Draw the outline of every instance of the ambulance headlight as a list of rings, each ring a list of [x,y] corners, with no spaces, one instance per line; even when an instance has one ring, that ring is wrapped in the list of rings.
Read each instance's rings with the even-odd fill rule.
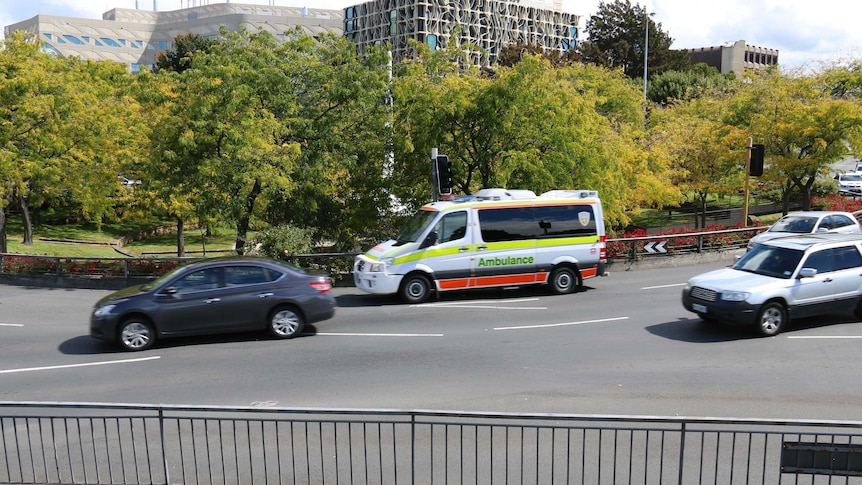
[[[377,262],[370,264],[370,272],[385,272],[387,267],[393,263],[394,259],[392,258],[385,258]]]

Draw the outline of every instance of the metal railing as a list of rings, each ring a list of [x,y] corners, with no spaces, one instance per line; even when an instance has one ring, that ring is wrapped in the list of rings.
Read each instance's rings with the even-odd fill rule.
[[[199,484],[311,483],[464,484],[766,484],[805,483],[862,484],[862,422],[753,420],[740,419],[380,410],[262,408],[72,403],[4,402],[0,404],[0,483]]]
[[[0,282],[11,279],[28,284],[48,284],[71,285],[87,288],[120,288],[133,283],[150,280],[177,266],[201,257],[185,257],[134,258],[76,257],[0,253]],[[730,250],[745,247],[750,237],[767,227],[749,227],[737,229],[673,234],[643,237],[606,239],[609,262],[636,262],[645,259],[696,253]],[[319,253],[285,257],[290,262],[304,268],[329,272],[334,282],[352,286],[352,262],[357,253]]]

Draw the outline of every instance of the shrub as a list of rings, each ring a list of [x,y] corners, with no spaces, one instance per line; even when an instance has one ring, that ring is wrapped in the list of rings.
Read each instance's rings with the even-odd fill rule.
[[[286,255],[306,254],[310,253],[313,247],[312,240],[312,231],[288,225],[277,225],[259,232],[252,238],[250,254],[263,255],[277,259],[281,259]]]

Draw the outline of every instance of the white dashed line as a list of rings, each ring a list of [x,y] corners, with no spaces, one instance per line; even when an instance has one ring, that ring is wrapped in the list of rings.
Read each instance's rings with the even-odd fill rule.
[[[319,332],[312,334],[316,336],[337,336],[370,337],[443,337],[443,334],[414,334],[400,333],[401,334],[386,333],[331,333]]]
[[[662,285],[645,287],[639,288],[642,290],[661,289],[665,288],[676,287],[685,286],[686,283],[680,283],[676,284]]]
[[[495,330],[511,330],[524,329],[545,328],[552,327],[569,326],[593,323],[598,323],[625,320],[630,317],[616,317],[614,318],[602,319],[573,322],[546,324],[523,326],[501,327],[492,328]]]
[[[22,327],[25,325],[21,324],[8,324],[0,323],[0,326],[15,327]]]
[[[502,304],[517,303],[535,301],[539,301],[539,298],[523,298],[525,299],[502,300],[478,300],[463,302],[446,302],[430,303],[411,305],[411,307],[418,308],[452,308],[461,309],[465,308],[480,309],[494,309],[517,310],[547,310],[547,307],[527,307],[498,305]]]
[[[787,336],[788,339],[862,339],[862,336]]]
[[[125,363],[133,363],[147,361],[161,358],[159,356],[152,356],[154,357],[149,357],[133,359],[129,359],[110,361],[75,364],[62,365],[38,367],[16,369],[0,370],[0,374],[6,374],[26,372],[48,370],[64,369],[81,367],[105,365]]]

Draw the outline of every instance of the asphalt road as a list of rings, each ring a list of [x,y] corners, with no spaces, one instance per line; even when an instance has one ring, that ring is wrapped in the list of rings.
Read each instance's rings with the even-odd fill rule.
[[[862,420],[862,382],[858,375],[862,362],[862,323],[846,315],[800,321],[789,331],[772,338],[757,337],[749,330],[710,326],[682,309],[679,299],[682,284],[690,276],[723,265],[715,264],[619,273],[587,281],[585,292],[553,297],[540,288],[448,294],[438,301],[412,306],[392,298],[363,295],[353,288],[335,289],[339,306],[335,318],[315,325],[308,334],[290,341],[272,341],[261,333],[167,340],[142,353],[123,352],[87,336],[89,308],[105,291],[0,286],[0,400],[286,406],[293,407],[381,408],[601,414]]]

